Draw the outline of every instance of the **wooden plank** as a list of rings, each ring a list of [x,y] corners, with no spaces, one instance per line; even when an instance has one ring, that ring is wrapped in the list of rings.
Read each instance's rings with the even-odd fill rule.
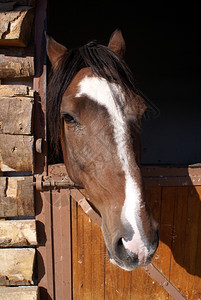
[[[79,247],[78,242],[78,234],[77,236],[78,230],[78,219],[77,221],[78,213],[78,206],[77,202],[72,200],[71,204],[71,208],[72,212],[71,211],[72,218],[71,222],[72,230],[72,264],[73,288],[73,299],[77,300],[79,297],[78,293],[79,291],[79,277],[78,279],[79,274],[78,272],[79,268],[78,247]]]
[[[137,299],[142,299],[145,295],[148,299],[150,294],[150,299],[154,299],[154,297],[157,299],[168,299],[168,293],[164,290],[163,290],[159,284],[145,273],[145,271],[141,270],[137,270],[133,272],[132,276],[132,280],[131,293],[133,296],[133,298],[135,294]],[[161,226],[161,212],[162,198],[161,200],[162,192],[162,188],[157,186],[155,187],[147,187],[146,185],[145,192],[145,198],[148,203],[150,207],[154,217],[158,222]],[[161,253],[161,245],[163,248],[163,245],[160,241],[159,246],[159,247],[152,261],[155,265],[161,267],[159,260]]]
[[[0,108],[1,106],[0,115],[0,133],[7,134],[16,134],[31,135],[32,131],[32,119],[33,103],[34,99],[33,98],[17,97],[16,98],[10,97],[0,97]]]
[[[8,11],[6,12],[4,11],[0,12],[0,46],[10,46],[25,47],[28,45],[30,38],[32,30],[32,26],[34,17],[34,11],[31,7],[23,6],[17,6],[19,7],[15,7],[12,11]]]
[[[33,77],[34,75],[34,53],[33,48],[12,48],[12,50],[9,48],[1,48],[0,51],[0,79],[15,78]]]
[[[35,249],[31,248],[20,248],[22,249],[17,248],[15,249],[10,248],[6,249],[0,249],[0,285],[27,285],[34,284],[33,277],[33,273],[35,253]]]
[[[37,229],[38,241],[39,245],[37,248],[37,268],[38,284],[40,288],[40,293],[41,299],[48,300],[50,299],[55,300],[54,293],[55,286],[54,285],[54,266],[53,268],[54,261],[53,246],[54,248],[53,241],[52,206],[52,200],[49,191],[40,193],[41,192],[36,191],[35,196],[35,200],[37,203],[36,209]]]
[[[36,286],[25,286],[21,287],[10,287],[0,288],[0,300],[39,300],[39,294],[38,287]]]
[[[73,270],[73,299],[93,299],[95,298],[100,299],[104,299],[104,267],[105,247],[101,229],[88,218],[80,207],[77,206],[76,201],[77,201],[84,196],[80,192],[76,190],[71,190],[72,202],[72,248]]]
[[[168,293],[164,291],[164,289],[160,286],[158,282],[154,280],[141,268],[139,268],[132,272],[132,285],[131,300],[147,300],[145,299],[153,300],[158,299],[162,300],[166,300],[169,299]]]
[[[178,188],[178,196],[176,204],[174,223],[174,235],[172,251],[171,270],[171,281],[183,294],[187,299],[199,299],[201,292],[201,261],[200,257],[201,249],[200,235],[201,229],[201,187],[187,187],[185,188]]]
[[[157,252],[157,258],[158,258],[157,262],[157,266],[167,278],[168,279],[170,279],[170,273],[171,255],[171,251],[174,227],[174,211],[175,199],[177,196],[177,188],[175,187],[163,187],[162,190],[161,217],[160,215],[160,243],[159,248]]]
[[[159,299],[164,300],[168,299],[168,295],[158,283],[149,276],[147,275],[143,269],[138,269],[132,272],[131,295],[131,299],[137,299],[141,300],[146,299]],[[161,198],[162,188],[157,186],[158,187],[147,187],[146,185],[145,192],[145,198],[149,205],[153,214],[154,218],[160,223],[161,202]],[[153,262],[157,265],[160,253],[160,244],[159,247],[153,259]]]
[[[35,220],[17,220],[13,221],[9,220],[3,221],[0,220],[0,247],[16,247],[20,246],[37,245],[36,226]]]
[[[106,257],[105,266],[105,299],[120,299],[118,300],[130,299],[131,295],[131,280],[132,272],[125,271],[114,265],[109,261],[108,256]]]
[[[200,175],[201,173],[201,164],[194,164],[196,165],[192,165],[183,167],[175,167],[151,166],[142,166],[141,170],[144,177],[162,177],[160,178],[167,177],[180,177],[193,176]]]
[[[33,172],[33,150],[34,138],[33,136],[13,135],[4,134],[0,134],[0,171],[4,172],[9,171],[16,171],[20,172],[29,171]]]
[[[89,219],[88,218],[82,210],[81,208],[78,208],[78,216],[77,221],[78,223],[77,227],[78,231],[77,232],[77,245],[79,245],[77,249],[77,269],[78,273],[76,274],[77,284],[77,288],[75,296],[75,300],[77,294],[77,299],[81,299],[86,300],[91,297],[92,283],[92,275],[91,270],[92,266],[91,253],[91,242],[92,244],[91,235],[91,223],[89,223]]]
[[[3,84],[4,85],[0,85],[0,97],[34,97],[34,91],[27,85],[17,85],[13,84],[9,85]]]
[[[201,186],[197,187],[195,187],[195,189],[197,196],[195,196],[199,201],[199,213],[198,228],[197,241],[196,258],[196,262],[194,274],[194,279],[195,293],[197,298],[201,298],[201,254],[200,256],[201,250]],[[196,206],[197,208],[197,205]]]
[[[179,186],[198,185],[198,187],[201,183],[201,172],[200,163],[195,165],[183,167],[167,167],[143,166],[141,169],[143,178],[146,185],[147,186]]]
[[[105,282],[105,274],[104,276],[105,268],[105,262],[106,250],[101,228],[92,221],[91,220],[92,232],[92,241],[91,252],[92,266],[91,270],[92,274],[92,298],[90,299],[104,299],[105,294],[105,290],[104,286]]]
[[[185,241],[186,240],[185,233],[186,229],[188,204],[187,205],[188,200],[187,199],[188,191],[189,187],[182,187],[181,189],[177,188],[178,190],[178,195],[176,200],[175,198],[175,203],[174,226],[174,236],[172,246],[171,270],[170,277],[171,281],[172,281],[179,291],[183,292],[184,297],[186,294],[186,279],[188,276],[188,274],[183,267],[184,267],[185,255],[185,246],[186,248]],[[183,285],[183,281],[184,279],[184,283]]]
[[[55,294],[55,299],[66,299],[71,300],[72,293],[71,278],[71,223],[70,200],[70,190],[61,190],[60,192],[56,191],[52,191],[52,213],[53,231],[53,235],[54,245],[59,245],[59,247],[53,246],[54,253],[54,272]]]
[[[32,186],[33,179],[32,175],[27,177],[0,177],[0,217],[4,217],[25,216],[34,216],[34,203],[33,184]]]

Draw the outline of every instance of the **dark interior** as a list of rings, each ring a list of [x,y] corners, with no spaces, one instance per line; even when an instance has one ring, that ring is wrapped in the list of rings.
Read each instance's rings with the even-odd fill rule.
[[[59,4],[55,1],[49,1],[48,12],[47,30],[48,34],[54,37],[56,41],[65,45],[69,48],[78,47],[94,39],[106,45],[112,32],[119,27],[122,31],[127,45],[126,60],[134,75],[136,85],[159,112],[156,116],[150,115],[143,120],[142,129],[142,164],[161,165],[183,165],[201,163],[201,51],[200,18],[196,16],[196,7],[176,8],[165,8],[157,10],[151,7],[146,10],[135,7],[134,2],[124,1],[119,5],[114,1],[75,1],[65,7],[65,3]]]

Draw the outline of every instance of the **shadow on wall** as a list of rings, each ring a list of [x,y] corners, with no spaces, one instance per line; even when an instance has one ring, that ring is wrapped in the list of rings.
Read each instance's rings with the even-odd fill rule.
[[[179,266],[183,267],[189,274],[201,277],[201,255],[200,257],[201,249],[201,186],[181,186],[177,187],[158,187],[146,188],[146,196],[154,215],[160,226],[160,241],[164,244],[161,244],[157,253],[154,259],[156,263],[159,263],[165,261],[170,267],[171,274],[178,274],[174,276],[179,276],[181,273]]]

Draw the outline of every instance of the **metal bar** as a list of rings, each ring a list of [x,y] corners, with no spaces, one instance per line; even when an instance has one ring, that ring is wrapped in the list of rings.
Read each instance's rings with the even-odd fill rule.
[[[73,182],[63,181],[57,181],[53,182],[49,181],[42,181],[41,184],[42,182],[42,186],[46,192],[47,190],[64,189],[74,189],[72,188],[80,189],[80,187],[74,183]],[[37,183],[35,182],[33,182],[33,186],[36,187],[37,185]],[[41,191],[43,191],[42,189]]]
[[[163,289],[167,291],[167,293],[175,299],[178,300],[184,300],[186,299],[173,285],[158,269],[158,268],[151,263],[147,266],[143,267],[143,268],[147,274],[159,283],[163,288]]]
[[[83,198],[78,201],[76,200],[81,207],[84,211],[89,217],[91,219],[99,226],[103,225],[102,224],[102,220],[101,216],[97,213],[95,211],[91,206],[87,200],[85,199],[87,198]]]

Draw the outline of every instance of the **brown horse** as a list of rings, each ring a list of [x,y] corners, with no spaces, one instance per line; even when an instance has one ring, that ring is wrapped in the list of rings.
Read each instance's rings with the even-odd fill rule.
[[[134,87],[133,78],[123,59],[126,45],[120,30],[116,30],[111,37],[108,47],[92,42],[76,49],[70,50],[54,41],[52,37],[47,37],[47,53],[52,65],[53,73],[48,86],[48,97],[47,102],[50,137],[57,150],[61,140],[64,161],[68,174],[72,180],[87,191],[91,203],[102,217],[102,231],[111,262],[127,270],[132,270],[138,267],[148,264],[151,260],[158,246],[158,224],[153,218],[149,208],[144,198],[139,164],[140,150],[140,142],[139,131],[141,118],[146,108],[144,101]]]

